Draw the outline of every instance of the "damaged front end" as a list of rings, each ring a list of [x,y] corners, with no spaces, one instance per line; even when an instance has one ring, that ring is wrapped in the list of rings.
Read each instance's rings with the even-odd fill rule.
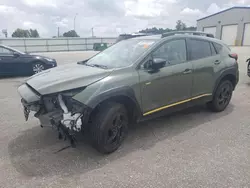
[[[35,114],[34,116],[39,119],[42,127],[50,125],[58,131],[58,135],[59,139],[65,139],[63,140],[69,139],[72,146],[75,146],[75,139],[74,135],[78,132],[84,132],[88,122],[89,116],[91,109],[85,105],[71,98],[76,94],[83,90],[85,88],[81,88],[47,95],[41,95],[30,86],[28,84],[24,84],[17,89],[22,98],[21,101],[23,105],[24,109],[24,115],[27,122],[30,112],[34,112]]]

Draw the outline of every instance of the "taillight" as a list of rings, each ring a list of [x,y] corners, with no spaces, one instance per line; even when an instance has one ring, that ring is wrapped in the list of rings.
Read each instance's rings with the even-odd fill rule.
[[[238,58],[238,55],[235,53],[231,54],[229,54],[229,58],[230,57],[236,60],[237,62]]]

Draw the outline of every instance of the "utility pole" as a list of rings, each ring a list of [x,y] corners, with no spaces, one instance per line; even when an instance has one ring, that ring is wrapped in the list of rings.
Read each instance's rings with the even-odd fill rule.
[[[75,28],[75,23],[76,17],[78,14],[76,12],[74,19],[74,31],[76,31]]]
[[[94,36],[94,28],[93,27],[91,28],[92,34],[92,39]]]
[[[60,30],[58,26],[58,32],[57,36],[59,39],[60,34]]]

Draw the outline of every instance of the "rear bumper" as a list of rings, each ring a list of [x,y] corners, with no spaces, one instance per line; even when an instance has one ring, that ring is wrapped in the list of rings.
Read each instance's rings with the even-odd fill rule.
[[[247,66],[247,73],[250,78],[250,61]]]
[[[234,85],[237,85],[239,81],[239,70],[238,68],[236,75],[236,84]]]

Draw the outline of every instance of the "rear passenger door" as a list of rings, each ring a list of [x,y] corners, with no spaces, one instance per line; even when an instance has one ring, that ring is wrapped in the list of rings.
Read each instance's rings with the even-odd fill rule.
[[[192,64],[193,68],[193,77],[192,94],[192,98],[198,99],[199,98],[211,97],[213,92],[214,87],[216,78],[215,79],[215,74],[217,70],[221,63],[220,60],[220,56],[216,51],[214,45],[209,41],[200,39],[188,38],[188,43],[189,59]]]

